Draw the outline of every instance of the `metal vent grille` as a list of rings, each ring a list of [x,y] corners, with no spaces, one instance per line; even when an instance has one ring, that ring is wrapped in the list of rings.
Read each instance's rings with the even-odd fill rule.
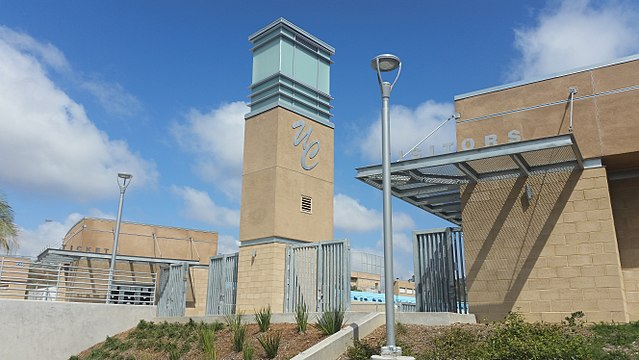
[[[312,198],[308,196],[302,195],[301,198],[301,205],[300,210],[301,212],[311,214],[312,212]]]

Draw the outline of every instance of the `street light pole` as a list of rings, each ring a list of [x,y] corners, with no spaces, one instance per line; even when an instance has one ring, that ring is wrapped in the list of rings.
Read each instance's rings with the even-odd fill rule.
[[[106,299],[106,303],[110,303],[110,296],[114,275],[118,244],[120,228],[123,203],[124,196],[126,189],[130,183],[133,176],[127,173],[118,173],[118,184],[120,191],[119,204],[113,243],[110,267],[108,278],[108,283]],[[123,179],[121,184],[119,179]]]
[[[396,346],[395,337],[394,303],[393,284],[394,279],[393,264],[392,225],[391,182],[390,164],[391,160],[390,137],[390,114],[389,105],[390,95],[395,84],[401,72],[401,62],[398,57],[390,54],[383,54],[376,57],[372,60],[371,65],[377,73],[379,82],[382,100],[382,175],[383,197],[383,235],[384,247],[385,305],[386,327],[386,345],[381,348],[381,355],[401,356],[401,348]],[[395,79],[392,83],[383,80],[381,73],[398,69]]]

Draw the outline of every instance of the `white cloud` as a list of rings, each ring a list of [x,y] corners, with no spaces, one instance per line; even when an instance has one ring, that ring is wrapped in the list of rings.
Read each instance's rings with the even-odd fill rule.
[[[39,42],[28,35],[23,33],[16,32],[5,26],[0,26],[0,41],[14,49],[45,64],[60,72],[65,72],[70,71],[70,66],[63,53],[53,45],[49,43],[46,44]]]
[[[566,0],[540,13],[535,26],[515,30],[515,46],[521,53],[521,57],[512,67],[507,80],[518,80],[594,64],[632,54],[639,50],[639,8],[629,2],[609,0],[610,1]]]
[[[452,103],[440,103],[428,100],[414,109],[399,105],[391,106],[391,158],[396,159],[401,157],[400,153],[405,153],[409,150],[439,125],[453,114],[454,108]],[[406,158],[427,156],[447,152],[455,151],[455,122],[451,120],[435,133],[414,152],[406,156]],[[363,139],[359,144],[359,148],[366,161],[381,162],[381,123],[379,119],[372,122],[366,131]]]
[[[184,187],[172,186],[173,192],[179,196],[184,203],[184,208],[182,212],[185,217],[211,225],[216,226],[239,227],[239,211],[220,206],[215,203],[206,192],[197,190],[190,187]]]
[[[379,212],[373,209],[369,209],[360,204],[357,200],[343,194],[337,194],[334,198],[334,226],[339,229],[356,232],[364,232],[378,229],[380,227],[381,215]]]
[[[135,175],[134,186],[154,186],[157,176],[154,164],[133,153],[124,141],[112,140],[92,123],[81,106],[55,85],[47,75],[44,66],[48,65],[60,68],[68,66],[62,54],[49,44],[43,45],[27,35],[14,32],[4,26],[0,31],[0,129],[0,168],[11,170],[0,172],[0,183],[27,191],[86,200],[108,196],[112,194],[117,171],[128,171]]]
[[[101,106],[109,113],[118,116],[131,117],[139,113],[142,109],[142,105],[136,97],[129,93],[118,83],[114,83],[98,80],[82,80],[80,86],[80,87],[86,90],[96,98]]]
[[[378,210],[366,208],[357,200],[343,194],[337,194],[334,198],[334,226],[340,230],[356,232],[364,232],[382,229],[382,215]],[[414,230],[415,224],[412,218],[408,214],[400,212],[393,212],[393,230]]]
[[[59,248],[65,235],[70,228],[83,218],[83,215],[76,213],[71,213],[63,222],[47,220],[34,229],[26,229],[19,226],[19,233],[18,238],[19,246],[16,250],[18,254],[26,256],[36,256],[42,252],[45,248]]]
[[[240,243],[234,236],[228,235],[219,234],[218,241],[218,255],[225,254],[229,254],[233,253],[238,252]]]
[[[186,117],[185,123],[173,125],[173,133],[181,147],[196,154],[196,171],[202,179],[214,184],[228,196],[234,199],[238,199],[241,191],[241,177],[243,153],[244,129],[244,114],[248,112],[247,104],[243,102],[234,102],[225,104],[207,113],[203,113],[193,108]]]

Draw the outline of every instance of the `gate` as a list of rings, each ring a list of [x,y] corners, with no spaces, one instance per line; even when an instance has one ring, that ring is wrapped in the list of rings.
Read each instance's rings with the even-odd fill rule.
[[[285,312],[295,312],[297,305],[304,304],[309,311],[323,311],[337,309],[346,310],[350,308],[350,248],[347,240],[343,240],[291,246],[287,248],[286,267]]]
[[[157,313],[159,317],[184,316],[186,304],[186,284],[188,273],[188,264],[183,263],[181,264],[172,264],[161,268],[160,273],[160,278],[158,296]]]
[[[414,233],[414,259],[417,312],[445,312],[468,313],[468,306],[466,288],[466,275],[465,271],[463,233],[460,228],[444,228]]]
[[[240,253],[227,254],[216,256],[210,258],[209,269],[206,311],[206,315],[235,314],[237,287],[238,259]]]

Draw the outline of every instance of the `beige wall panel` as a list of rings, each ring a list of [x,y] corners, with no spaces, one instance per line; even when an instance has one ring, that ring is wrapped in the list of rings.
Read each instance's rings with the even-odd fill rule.
[[[596,99],[597,108],[601,126],[601,139],[604,155],[612,155],[633,152],[637,150],[637,140],[639,137],[639,116],[637,110],[639,107],[639,90],[600,97]]]
[[[457,124],[457,139],[458,149],[462,149],[463,139],[472,138],[478,147],[484,146],[484,135],[496,134],[500,143],[506,143],[509,130],[520,130],[524,140],[567,133],[569,118],[569,103],[562,104],[471,122],[463,122],[468,119],[568,99],[568,88],[574,86],[578,88],[577,98],[600,92],[614,90],[639,85],[639,60],[578,73],[479,95],[456,101],[455,106],[461,117]],[[639,127],[628,125],[635,123],[637,118],[636,110],[639,105],[639,90],[628,91],[575,101],[573,119],[574,133],[583,156],[589,158],[632,152],[636,150],[635,140],[639,135]]]
[[[275,236],[306,241],[326,241],[333,240],[333,183],[312,177],[306,176],[295,171],[279,168],[277,172],[279,181],[276,186],[275,223]],[[301,212],[301,195],[312,197],[312,214]]]
[[[290,111],[278,107],[247,120],[245,128],[246,135],[242,192],[242,203],[240,213],[240,241],[271,237],[275,236],[306,241],[333,240],[333,129],[317,123]],[[293,123],[304,119],[306,127],[302,133],[302,138],[312,127],[312,132],[306,140],[309,146],[313,141],[318,140],[320,144],[319,153],[312,159],[304,155],[303,142],[294,147],[294,140],[300,128],[292,128]],[[300,211],[301,195],[310,196],[313,202],[313,214],[307,214]],[[305,170],[301,164],[303,158],[308,165],[317,164],[312,170]]]
[[[277,162],[279,166],[313,177],[321,179],[332,183],[334,176],[334,162],[333,129],[308,119],[286,109],[277,108],[279,118],[277,152]],[[308,139],[309,146],[315,140],[319,141],[320,149],[314,159],[310,159],[306,158],[306,163],[310,166],[316,162],[318,164],[311,170],[306,170],[302,168],[301,163],[302,156],[304,155],[303,142],[294,147],[294,139],[300,128],[293,129],[291,125],[300,120],[305,120],[306,127],[301,136],[312,128],[312,132]]]
[[[283,312],[284,306],[284,288],[286,244],[271,243],[269,244],[246,246],[240,247],[238,265],[238,277],[237,300],[236,312],[252,313],[270,304],[271,310],[275,313],[279,313]],[[252,256],[255,251],[255,257]]]
[[[274,210],[275,198],[276,168],[270,168],[243,175],[242,182],[242,196],[240,212],[240,231],[239,240],[241,241],[266,237],[273,236],[275,229],[275,208]]]
[[[521,311],[530,320],[561,321],[573,311],[584,311],[589,321],[627,321],[619,254],[617,250],[605,172],[603,168],[571,173],[566,172],[477,184],[462,189],[465,246],[468,277],[467,281],[470,310],[481,321],[502,319],[509,311]],[[524,195],[525,184],[533,188],[533,199],[529,202]],[[584,212],[586,217],[573,215]]]
[[[455,102],[456,109],[461,115],[461,120],[468,119],[491,114],[557,101],[563,99],[567,99],[569,95],[568,91],[569,87],[576,86],[579,90],[579,95],[591,93],[592,88],[590,75],[586,72],[567,76],[488,93],[459,100]]]
[[[254,172],[269,168],[276,166],[276,156],[278,136],[279,112],[276,108],[275,109],[259,114],[246,120],[245,124],[244,133],[243,170],[243,174]]]
[[[633,61],[593,70],[592,73],[592,79],[594,86],[594,92],[608,91],[632,86],[639,85],[639,61]]]
[[[185,316],[204,316],[206,312],[206,303],[208,280],[208,267],[189,267],[189,278],[187,284],[187,294]]]
[[[118,244],[118,254],[123,255],[152,257],[191,260],[197,260],[204,264],[208,263],[208,258],[217,254],[217,247],[218,233],[203,231],[143,224],[128,223],[122,222]],[[80,221],[68,232],[63,241],[64,248],[68,250],[88,252],[107,253],[112,253],[115,221],[111,220],[86,218]]]
[[[566,104],[562,104],[534,110],[506,115],[468,123],[457,123],[457,142],[458,150],[463,150],[468,138],[473,138],[476,148],[487,146],[485,137],[491,135],[497,135],[497,144],[504,144],[509,142],[509,131],[516,130],[520,132],[522,140],[538,139],[568,133],[569,125],[569,109]],[[597,116],[597,111],[594,100],[583,100],[575,103],[573,114],[573,122],[574,134],[582,154],[586,158],[600,157],[602,153],[599,139],[600,134]]]

